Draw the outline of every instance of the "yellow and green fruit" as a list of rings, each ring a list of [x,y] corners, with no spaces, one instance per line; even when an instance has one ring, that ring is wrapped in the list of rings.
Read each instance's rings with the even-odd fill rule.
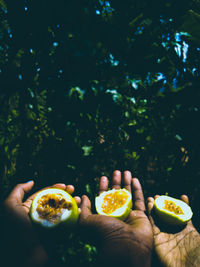
[[[72,226],[77,222],[79,215],[78,207],[76,202],[74,198],[70,194],[63,190],[58,188],[48,188],[38,192],[32,202],[30,210],[30,216],[33,222],[38,225],[43,227],[49,229],[57,227],[61,225]]]
[[[104,215],[120,219],[121,220],[125,220],[129,214],[131,209],[132,203],[132,196],[130,192],[124,188],[122,189],[113,189],[102,193],[97,197],[95,199],[95,204],[97,213],[101,215]]]
[[[154,206],[155,210],[158,215],[163,221],[173,225],[183,225],[185,224],[192,218],[193,214],[191,209],[190,206],[183,201],[169,196],[163,195],[162,195],[155,199]]]

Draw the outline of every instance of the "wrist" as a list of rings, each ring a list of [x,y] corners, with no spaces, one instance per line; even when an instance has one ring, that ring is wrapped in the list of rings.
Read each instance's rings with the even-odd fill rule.
[[[198,247],[196,248],[191,251],[189,251],[186,259],[186,263],[185,266],[188,267],[192,266],[197,267],[199,267],[200,265],[200,247]]]
[[[148,249],[144,249],[144,250],[138,252],[136,251],[132,252],[132,259],[131,261],[132,265],[130,266],[137,267],[151,267],[152,255],[152,250]]]
[[[24,262],[24,266],[22,267],[33,267],[37,266],[38,267],[42,267],[46,266],[47,262],[48,262],[48,258],[47,254],[41,245],[37,245],[31,250],[29,256],[28,254]]]
[[[146,247],[148,246],[141,245],[138,247],[135,242],[129,242],[115,242],[111,244],[107,244],[100,248],[98,259],[99,266],[109,267],[112,266],[119,267],[123,266],[130,267],[149,267],[151,266],[152,254],[152,248]]]

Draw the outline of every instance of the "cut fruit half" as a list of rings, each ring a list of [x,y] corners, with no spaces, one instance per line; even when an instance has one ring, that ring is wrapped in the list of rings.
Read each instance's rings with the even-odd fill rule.
[[[39,191],[33,200],[30,210],[30,216],[33,222],[42,226],[46,228],[52,228],[65,224],[70,226],[76,223],[79,215],[78,208],[77,204],[73,197],[65,191],[61,189],[55,188],[50,188]]]
[[[122,189],[114,189],[101,193],[95,200],[95,204],[97,213],[101,215],[104,215],[120,219],[121,220],[125,220],[126,218],[129,214],[131,209],[132,203],[132,196],[130,192],[124,188]]]
[[[161,219],[170,224],[179,225],[185,224],[191,219],[193,214],[191,209],[190,206],[185,203],[185,202],[175,198],[163,195],[155,199],[154,205],[156,213],[158,214]]]

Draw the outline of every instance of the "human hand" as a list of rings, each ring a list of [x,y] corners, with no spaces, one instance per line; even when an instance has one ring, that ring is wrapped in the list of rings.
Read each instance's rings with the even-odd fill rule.
[[[47,261],[47,256],[46,252],[43,247],[39,241],[37,236],[32,225],[29,215],[29,211],[32,201],[36,194],[36,193],[29,197],[23,202],[25,195],[33,188],[34,182],[30,180],[30,182],[22,184],[18,184],[12,191],[5,201],[3,206],[4,212],[4,225],[3,229],[4,239],[5,243],[4,248],[5,251],[3,256],[4,256],[6,262],[6,266],[12,266],[14,260],[14,264],[20,266],[43,266]],[[71,184],[67,186],[63,184],[56,184],[51,187],[61,188],[65,190],[71,194],[74,192],[74,188]],[[76,201],[80,203],[80,198],[76,197]]]
[[[124,222],[112,217],[92,214],[91,209],[91,203],[87,196],[82,196],[80,220],[80,224],[86,228],[93,238],[96,237],[96,244],[100,251],[99,257],[102,264],[108,266],[113,264],[115,266],[121,266],[121,264],[126,264],[126,266],[150,266],[153,241],[152,227],[145,213],[145,207],[142,189],[140,183],[137,178],[132,178],[130,171],[125,171],[123,180],[122,182],[121,172],[116,170],[113,174],[112,184],[112,188],[119,189],[122,185],[133,194],[133,208],[127,218]],[[108,190],[108,178],[104,176],[100,178],[99,194]]]
[[[155,251],[161,264],[167,267],[189,267],[193,266],[195,267],[200,266],[200,236],[199,234],[193,225],[191,219],[184,228],[175,228],[173,227],[167,228],[164,226],[159,225],[159,220],[156,224],[156,217],[153,217],[154,198],[150,197],[147,199],[148,203],[148,211],[150,215],[149,218],[152,225],[153,232],[154,238],[154,243]],[[188,196],[182,194],[181,199],[188,204],[189,204]],[[157,195],[154,197],[156,198],[159,196]]]

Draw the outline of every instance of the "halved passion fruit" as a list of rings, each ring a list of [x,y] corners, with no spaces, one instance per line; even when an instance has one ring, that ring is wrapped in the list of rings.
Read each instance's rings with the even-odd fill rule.
[[[97,213],[101,215],[104,215],[120,219],[121,220],[125,220],[126,218],[129,214],[131,209],[132,203],[132,196],[130,192],[124,188],[122,189],[114,189],[101,193],[95,200],[95,204]]]
[[[33,222],[42,226],[46,228],[53,228],[64,224],[68,225],[72,225],[76,223],[79,215],[78,208],[77,204],[73,197],[65,191],[61,189],[55,188],[50,188],[39,191],[33,200],[30,210],[30,216]]]
[[[190,206],[185,203],[185,202],[175,198],[164,195],[162,195],[155,199],[154,205],[156,213],[158,214],[161,219],[169,223],[169,224],[180,225],[185,224],[191,219],[193,214],[191,209]]]

